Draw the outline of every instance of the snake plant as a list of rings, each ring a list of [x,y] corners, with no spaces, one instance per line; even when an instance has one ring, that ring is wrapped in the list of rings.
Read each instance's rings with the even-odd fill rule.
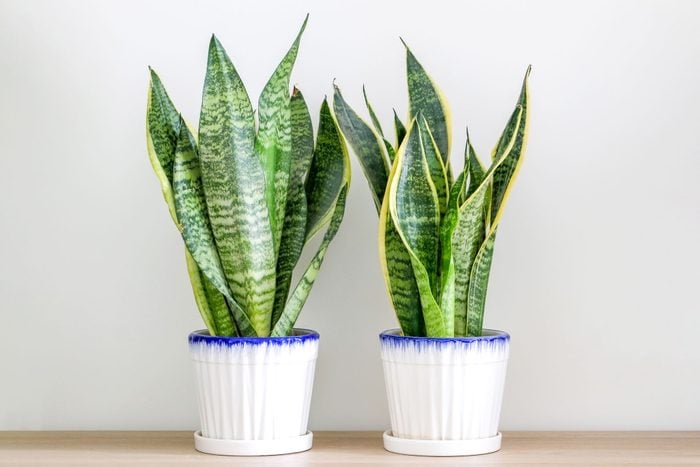
[[[306,21],[301,31],[263,89],[255,113],[242,81],[222,45],[215,36],[211,37],[197,139],[175,108],[157,74],[151,69],[146,122],[148,153],[170,213],[184,240],[186,262],[197,305],[210,334],[226,336],[284,336],[290,333],[310,291],[331,242],[342,221],[350,176],[347,149],[334,117],[325,99],[320,110],[319,125],[315,143],[308,107],[301,92],[295,87],[290,97],[290,76]],[[293,271],[306,243],[325,226],[326,231],[318,249],[295,286],[290,292]]]
[[[388,292],[404,335],[442,337],[481,335],[486,294],[496,235],[506,200],[522,162],[527,139],[529,110],[527,80],[530,72],[528,68],[516,106],[492,153],[490,166],[484,166],[477,156],[468,133],[464,155],[464,168],[455,179],[450,162],[451,133],[449,109],[444,96],[406,45],[407,78],[409,101],[408,125],[404,126],[394,110],[395,143],[388,142],[363,88],[364,99],[372,124],[368,124],[346,103],[337,85],[334,94],[334,108],[341,130],[359,160],[369,184],[379,216],[379,236],[380,258]]]

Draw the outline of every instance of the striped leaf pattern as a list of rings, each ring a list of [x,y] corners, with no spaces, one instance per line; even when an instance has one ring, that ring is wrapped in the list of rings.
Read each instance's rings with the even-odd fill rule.
[[[449,160],[450,144],[450,119],[448,107],[442,93],[410,50],[406,47],[407,76],[411,125],[407,130],[394,111],[394,125],[397,137],[395,156],[388,152],[393,165],[387,178],[380,163],[384,161],[381,126],[365,95],[366,104],[376,133],[346,104],[336,87],[335,102],[336,113],[343,113],[345,120],[339,118],[342,130],[363,167],[377,204],[381,200],[379,237],[380,259],[390,297],[404,335],[444,337],[451,336],[481,335],[483,323],[483,314],[497,228],[508,195],[523,159],[527,137],[529,67],[515,108],[492,154],[491,165],[486,169],[479,160],[468,133],[464,156],[464,168],[453,182]]]
[[[178,113],[155,72],[151,70],[146,121],[148,154],[172,217],[181,233],[186,246],[186,262],[196,302],[211,335],[271,336],[285,335],[291,331],[343,217],[350,167],[344,141],[327,104],[323,104],[315,149],[309,111],[301,93],[297,89],[289,96],[290,76],[306,21],[298,36],[261,93],[257,121],[244,85],[220,42],[213,36],[210,43],[197,142]],[[320,248],[290,297],[289,292],[292,274],[307,239],[329,224]]]
[[[214,318],[214,313],[211,308],[216,308],[220,301],[221,294],[217,292],[213,297],[209,297],[210,287],[205,287],[206,278],[201,273],[194,259],[185,247],[185,256],[187,269],[190,277],[190,281],[193,291],[194,298],[201,316],[209,332],[213,335],[222,335],[218,330]],[[230,335],[236,335],[235,332]]]
[[[215,287],[230,298],[232,298],[219,258],[214,238],[209,221],[198,153],[194,140],[186,125],[182,122],[177,143],[173,171],[173,186],[176,211],[182,234],[185,244],[204,275],[208,277]]]
[[[427,332],[432,334],[449,335],[444,318],[435,298],[437,288],[440,215],[438,197],[432,180],[419,128],[415,118],[409,127],[405,145],[400,149],[395,162],[396,168],[389,185],[389,211],[395,226],[409,254],[420,296],[425,324]]]
[[[363,85],[363,95],[365,103],[373,125],[377,133],[382,137],[385,137],[380,123],[369,101],[366,91],[365,87]]]
[[[408,87],[410,112],[411,116],[416,116],[420,113],[427,121],[445,165],[448,165],[449,159],[451,138],[450,129],[450,113],[447,103],[438,87],[434,83],[423,67],[405,43],[406,49],[407,81]]]
[[[172,218],[180,231],[182,229],[177,217],[172,184],[176,145],[182,121],[167,93],[160,79],[154,70],[150,69],[151,79],[149,89],[146,124],[147,130],[147,146],[149,158],[160,183],[162,192]],[[223,297],[202,273],[186,247],[185,256],[188,273],[190,278],[196,303],[207,328],[212,334],[216,334],[217,330],[214,316],[218,316],[222,321],[226,319],[223,312],[228,312],[220,307]],[[226,329],[225,322],[221,328]]]
[[[289,85],[292,69],[299,49],[300,41],[308,20],[308,14],[295,40],[285,56],[276,69],[264,88],[259,99],[258,108],[259,129],[256,138],[256,150],[262,162],[265,174],[266,187],[265,191],[273,237],[277,251],[282,233],[286,206],[291,160],[291,141]]]
[[[311,119],[307,105],[301,92],[295,88],[290,102],[291,134],[291,163],[287,199],[288,206],[285,213],[283,233],[281,239],[277,261],[277,280],[272,325],[276,324],[284,309],[288,296],[294,268],[298,261],[304,247],[306,235],[307,209],[307,201],[304,183],[312,159],[314,147],[313,130]]]
[[[306,190],[308,202],[308,214],[306,232],[307,239],[324,226],[328,226],[320,246],[300,279],[273,328],[272,335],[285,335],[290,332],[310,292],[324,259],[330,243],[334,238],[343,219],[347,192],[350,182],[349,159],[342,135],[325,99],[320,109],[319,127],[312,159],[306,182]],[[325,204],[331,200],[330,216],[313,214],[326,211]],[[305,138],[307,144],[309,139]]]
[[[414,275],[410,256],[396,229],[392,219],[388,212],[387,193],[386,188],[389,178],[389,169],[379,136],[372,128],[363,121],[344,99],[339,88],[335,85],[334,100],[334,109],[340,128],[357,157],[369,183],[375,205],[379,212],[380,240],[380,260],[390,298],[403,332],[407,335],[421,335],[425,333],[425,328],[418,288]],[[405,135],[405,129],[396,115],[395,120],[403,132],[400,137],[401,141]]]
[[[488,202],[485,216],[488,222],[485,238],[479,250],[472,266],[469,281],[469,289],[467,299],[467,335],[480,335],[482,327],[485,303],[496,235],[505,202],[512,187],[513,182],[521,165],[526,147],[529,122],[528,106],[529,102],[528,87],[528,78],[531,70],[528,66],[516,108],[501,136],[497,145],[493,152],[493,161],[491,167],[484,177],[487,184],[492,177],[487,196]]]
[[[337,233],[344,214],[348,185],[346,182],[341,190],[335,204],[330,222],[320,246],[306,270],[294,290],[280,318],[275,325],[272,332],[272,336],[284,336],[290,333],[297,318],[307,298],[317,276],[323,262],[330,243]]]
[[[150,75],[150,83],[148,96],[146,126],[147,146],[149,158],[154,171],[159,179],[162,193],[167,205],[173,221],[177,223],[172,190],[172,171],[176,145],[179,132],[180,117],[173,103],[167,93],[159,77],[154,70],[149,67]]]
[[[377,211],[380,211],[389,172],[389,167],[384,152],[382,139],[358,115],[345,101],[338,87],[334,85],[334,111],[340,127],[351,148],[357,156],[371,190]]]
[[[406,134],[406,130],[405,126],[399,118],[395,110],[393,110],[394,124],[396,136],[396,148],[400,147]],[[392,161],[393,163],[393,158]]]
[[[468,293],[468,304],[467,324],[466,335],[473,336],[481,335],[483,324],[483,312],[485,304],[489,276],[492,262],[493,252],[496,234],[495,228],[485,240],[481,246],[476,257],[471,271],[469,292]]]
[[[204,89],[199,131],[200,156],[202,163],[202,176],[210,220],[224,272],[236,302],[246,310],[258,335],[264,335],[269,332],[275,291],[275,256],[269,215],[265,197],[265,179],[262,166],[254,151],[255,126],[252,108],[244,85],[225,51],[217,39],[212,37]]]
[[[390,161],[393,161],[395,154],[395,149],[388,140],[384,137],[384,133],[382,129],[381,125],[368,99],[365,87],[363,85],[363,94],[366,106],[375,130],[378,135],[382,140]]]
[[[440,305],[443,310],[452,310],[454,306],[455,296],[455,278],[456,270],[455,259],[452,250],[452,238],[459,219],[459,201],[463,194],[465,188],[466,172],[466,168],[459,176],[451,188],[446,209],[440,227],[440,287],[439,291],[440,301]],[[457,319],[456,314],[452,321],[455,323],[455,334],[458,327],[456,323]]]
[[[346,148],[340,131],[325,98],[320,111],[318,134],[311,164],[305,185],[308,205],[307,212],[306,239],[308,240],[324,226],[328,224],[335,208],[336,202],[344,185],[349,178],[349,163]]]
[[[426,119],[421,114],[417,120],[418,129],[423,150],[429,170],[430,177],[435,189],[439,207],[440,215],[444,215],[447,204],[449,187],[446,169],[439,152],[438,148]]]
[[[522,110],[521,120],[513,132],[514,136],[514,140],[507,157],[504,158],[502,163],[495,169],[493,185],[493,198],[492,209],[495,213],[496,223],[502,214],[502,208],[505,201],[512,186],[512,182],[520,168],[522,163],[527,141],[527,131],[529,120],[528,95],[528,78],[531,71],[529,66],[524,78],[520,96],[518,100],[518,105]],[[497,149],[495,153],[497,159],[504,156]]]
[[[468,173],[469,181],[468,188],[465,192],[465,198],[470,197],[473,192],[482,184],[485,176],[485,170],[482,164],[479,160],[473,147],[468,135],[467,136],[467,141],[465,151],[465,165],[468,169]]]
[[[419,292],[414,273],[410,255],[397,230],[392,217],[389,213],[388,190],[379,215],[379,239],[380,261],[388,292],[402,331],[406,335],[415,335],[419,336],[425,334],[425,326]]]
[[[181,227],[181,232],[188,251],[198,266],[203,279],[202,284],[209,298],[209,307],[217,333],[228,335],[234,333],[234,325],[226,303],[226,298],[233,301],[219,258],[208,217],[199,159],[195,141],[186,124],[180,119],[180,130],[177,142],[173,167],[173,186],[176,214]]]
[[[488,184],[484,182],[462,205],[458,211],[458,220],[452,235],[451,247],[455,265],[455,277],[454,281],[455,291],[455,334],[459,336],[466,336],[467,295],[471,270],[478,251],[484,240],[486,228],[485,223],[485,206]]]

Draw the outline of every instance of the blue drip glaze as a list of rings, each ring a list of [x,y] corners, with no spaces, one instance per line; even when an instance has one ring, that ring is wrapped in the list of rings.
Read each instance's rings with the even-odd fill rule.
[[[276,337],[238,337],[216,336],[211,336],[207,330],[200,330],[192,332],[188,337],[189,344],[223,345],[228,347],[244,345],[250,346],[269,345],[274,345],[278,346],[300,344],[309,341],[319,340],[319,334],[315,331],[307,329],[295,328],[293,331],[293,335]]]
[[[460,345],[485,344],[499,345],[508,343],[510,339],[510,335],[504,331],[485,329],[483,331],[486,335],[478,336],[456,337],[434,337],[406,336],[402,335],[400,329],[393,329],[382,332],[379,336],[381,343],[400,346],[410,344],[419,347],[426,346],[437,347],[441,347],[454,344]]]

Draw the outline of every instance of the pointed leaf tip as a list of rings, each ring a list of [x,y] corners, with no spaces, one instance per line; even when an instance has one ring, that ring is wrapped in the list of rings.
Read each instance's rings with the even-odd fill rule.
[[[223,46],[218,38],[215,34],[212,34],[209,45],[210,52],[213,50],[219,49],[223,50]]]
[[[160,79],[158,75],[154,69],[150,66],[148,66],[149,72],[150,77],[152,81],[155,81],[160,82]]]

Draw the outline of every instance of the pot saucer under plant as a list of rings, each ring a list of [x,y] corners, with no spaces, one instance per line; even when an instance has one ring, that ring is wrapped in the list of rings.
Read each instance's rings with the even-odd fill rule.
[[[207,330],[194,332],[188,337],[196,381],[201,424],[201,429],[194,433],[195,447],[198,451],[211,454],[245,456],[285,454],[309,450],[312,446],[313,434],[307,429],[315,366],[318,350],[319,334],[311,330],[295,329],[290,336],[263,338],[210,336]]]
[[[384,447],[389,451],[402,454],[429,456],[460,456],[484,454],[500,450],[501,436],[498,429],[509,349],[509,335],[500,331],[486,330],[478,337],[444,338],[410,337],[402,336],[399,329],[384,332],[380,335],[381,353],[391,424],[391,429],[383,434]]]

